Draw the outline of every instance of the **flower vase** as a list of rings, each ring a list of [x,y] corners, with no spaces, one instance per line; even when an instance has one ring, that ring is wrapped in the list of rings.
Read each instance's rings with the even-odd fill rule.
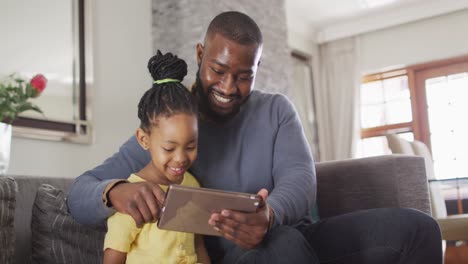
[[[9,163],[10,157],[10,152],[12,133],[12,126],[13,125],[0,122],[0,175],[5,175],[7,171]]]

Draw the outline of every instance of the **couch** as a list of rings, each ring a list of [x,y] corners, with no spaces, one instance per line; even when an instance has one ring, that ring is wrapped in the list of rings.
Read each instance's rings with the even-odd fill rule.
[[[426,173],[427,177],[430,182],[428,187],[430,199],[432,207],[432,215],[438,223],[441,229],[443,239],[455,241],[460,240],[468,240],[468,214],[461,214],[448,216],[444,197],[442,192],[443,188],[440,181],[430,181],[436,179],[433,165],[434,166],[431,152],[427,146],[422,142],[417,140],[409,141],[402,138],[395,134],[388,134],[386,136],[389,147],[392,151],[392,153],[421,156],[425,159]]]
[[[0,263],[100,263],[102,258],[102,243],[105,230],[101,227],[95,227],[83,226],[75,222],[69,214],[66,207],[66,193],[72,181],[70,178],[60,178],[21,176],[1,176],[0,181],[0,207],[2,211],[0,219]],[[401,207],[414,208],[430,214],[430,206],[424,160],[420,157],[400,155],[390,155],[368,158],[326,162],[316,164],[317,176],[317,204],[320,217],[324,218],[358,210],[385,207]]]

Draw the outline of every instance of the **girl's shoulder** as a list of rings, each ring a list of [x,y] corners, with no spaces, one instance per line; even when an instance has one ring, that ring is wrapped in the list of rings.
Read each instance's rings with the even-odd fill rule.
[[[200,185],[198,181],[191,173],[187,172],[185,172],[184,176],[184,180],[182,181],[181,185],[185,186],[194,187],[200,187]]]

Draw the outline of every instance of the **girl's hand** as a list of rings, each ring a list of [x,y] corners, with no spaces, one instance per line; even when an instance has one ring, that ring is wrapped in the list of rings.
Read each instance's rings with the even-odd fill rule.
[[[211,262],[205,246],[204,243],[203,236],[201,235],[197,235],[196,233],[195,238],[195,246],[197,257],[197,263],[207,264],[211,264]]]

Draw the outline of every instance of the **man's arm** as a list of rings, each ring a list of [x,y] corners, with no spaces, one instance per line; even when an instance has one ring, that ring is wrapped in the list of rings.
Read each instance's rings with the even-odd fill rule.
[[[316,198],[316,175],[314,161],[298,115],[290,101],[284,96],[278,96],[279,112],[279,127],[275,142],[272,174],[273,172],[274,187],[269,196],[267,202],[272,208],[274,215],[274,221],[273,225],[291,225],[296,223],[307,214],[314,203]]]
[[[103,193],[106,187],[117,179],[125,179],[129,177],[131,173],[137,172],[145,166],[150,160],[149,153],[142,149],[133,135],[127,142],[122,145],[118,152],[108,159],[102,164],[76,178],[70,189],[67,200],[69,209],[75,220],[83,224],[100,225],[104,223],[108,216],[115,212],[115,210],[106,206],[103,200]]]
[[[296,223],[307,214],[315,200],[316,194],[316,179],[314,162],[298,116],[291,103],[283,96],[277,96],[276,109],[278,113],[278,129],[274,149],[272,175],[274,183],[274,187],[270,195],[263,189],[258,192],[267,202],[263,209],[255,213],[244,213],[227,210],[223,210],[222,214],[214,213],[210,218],[209,223],[227,239],[232,241],[242,248],[251,249],[261,243],[268,229],[278,225],[290,225]]]

